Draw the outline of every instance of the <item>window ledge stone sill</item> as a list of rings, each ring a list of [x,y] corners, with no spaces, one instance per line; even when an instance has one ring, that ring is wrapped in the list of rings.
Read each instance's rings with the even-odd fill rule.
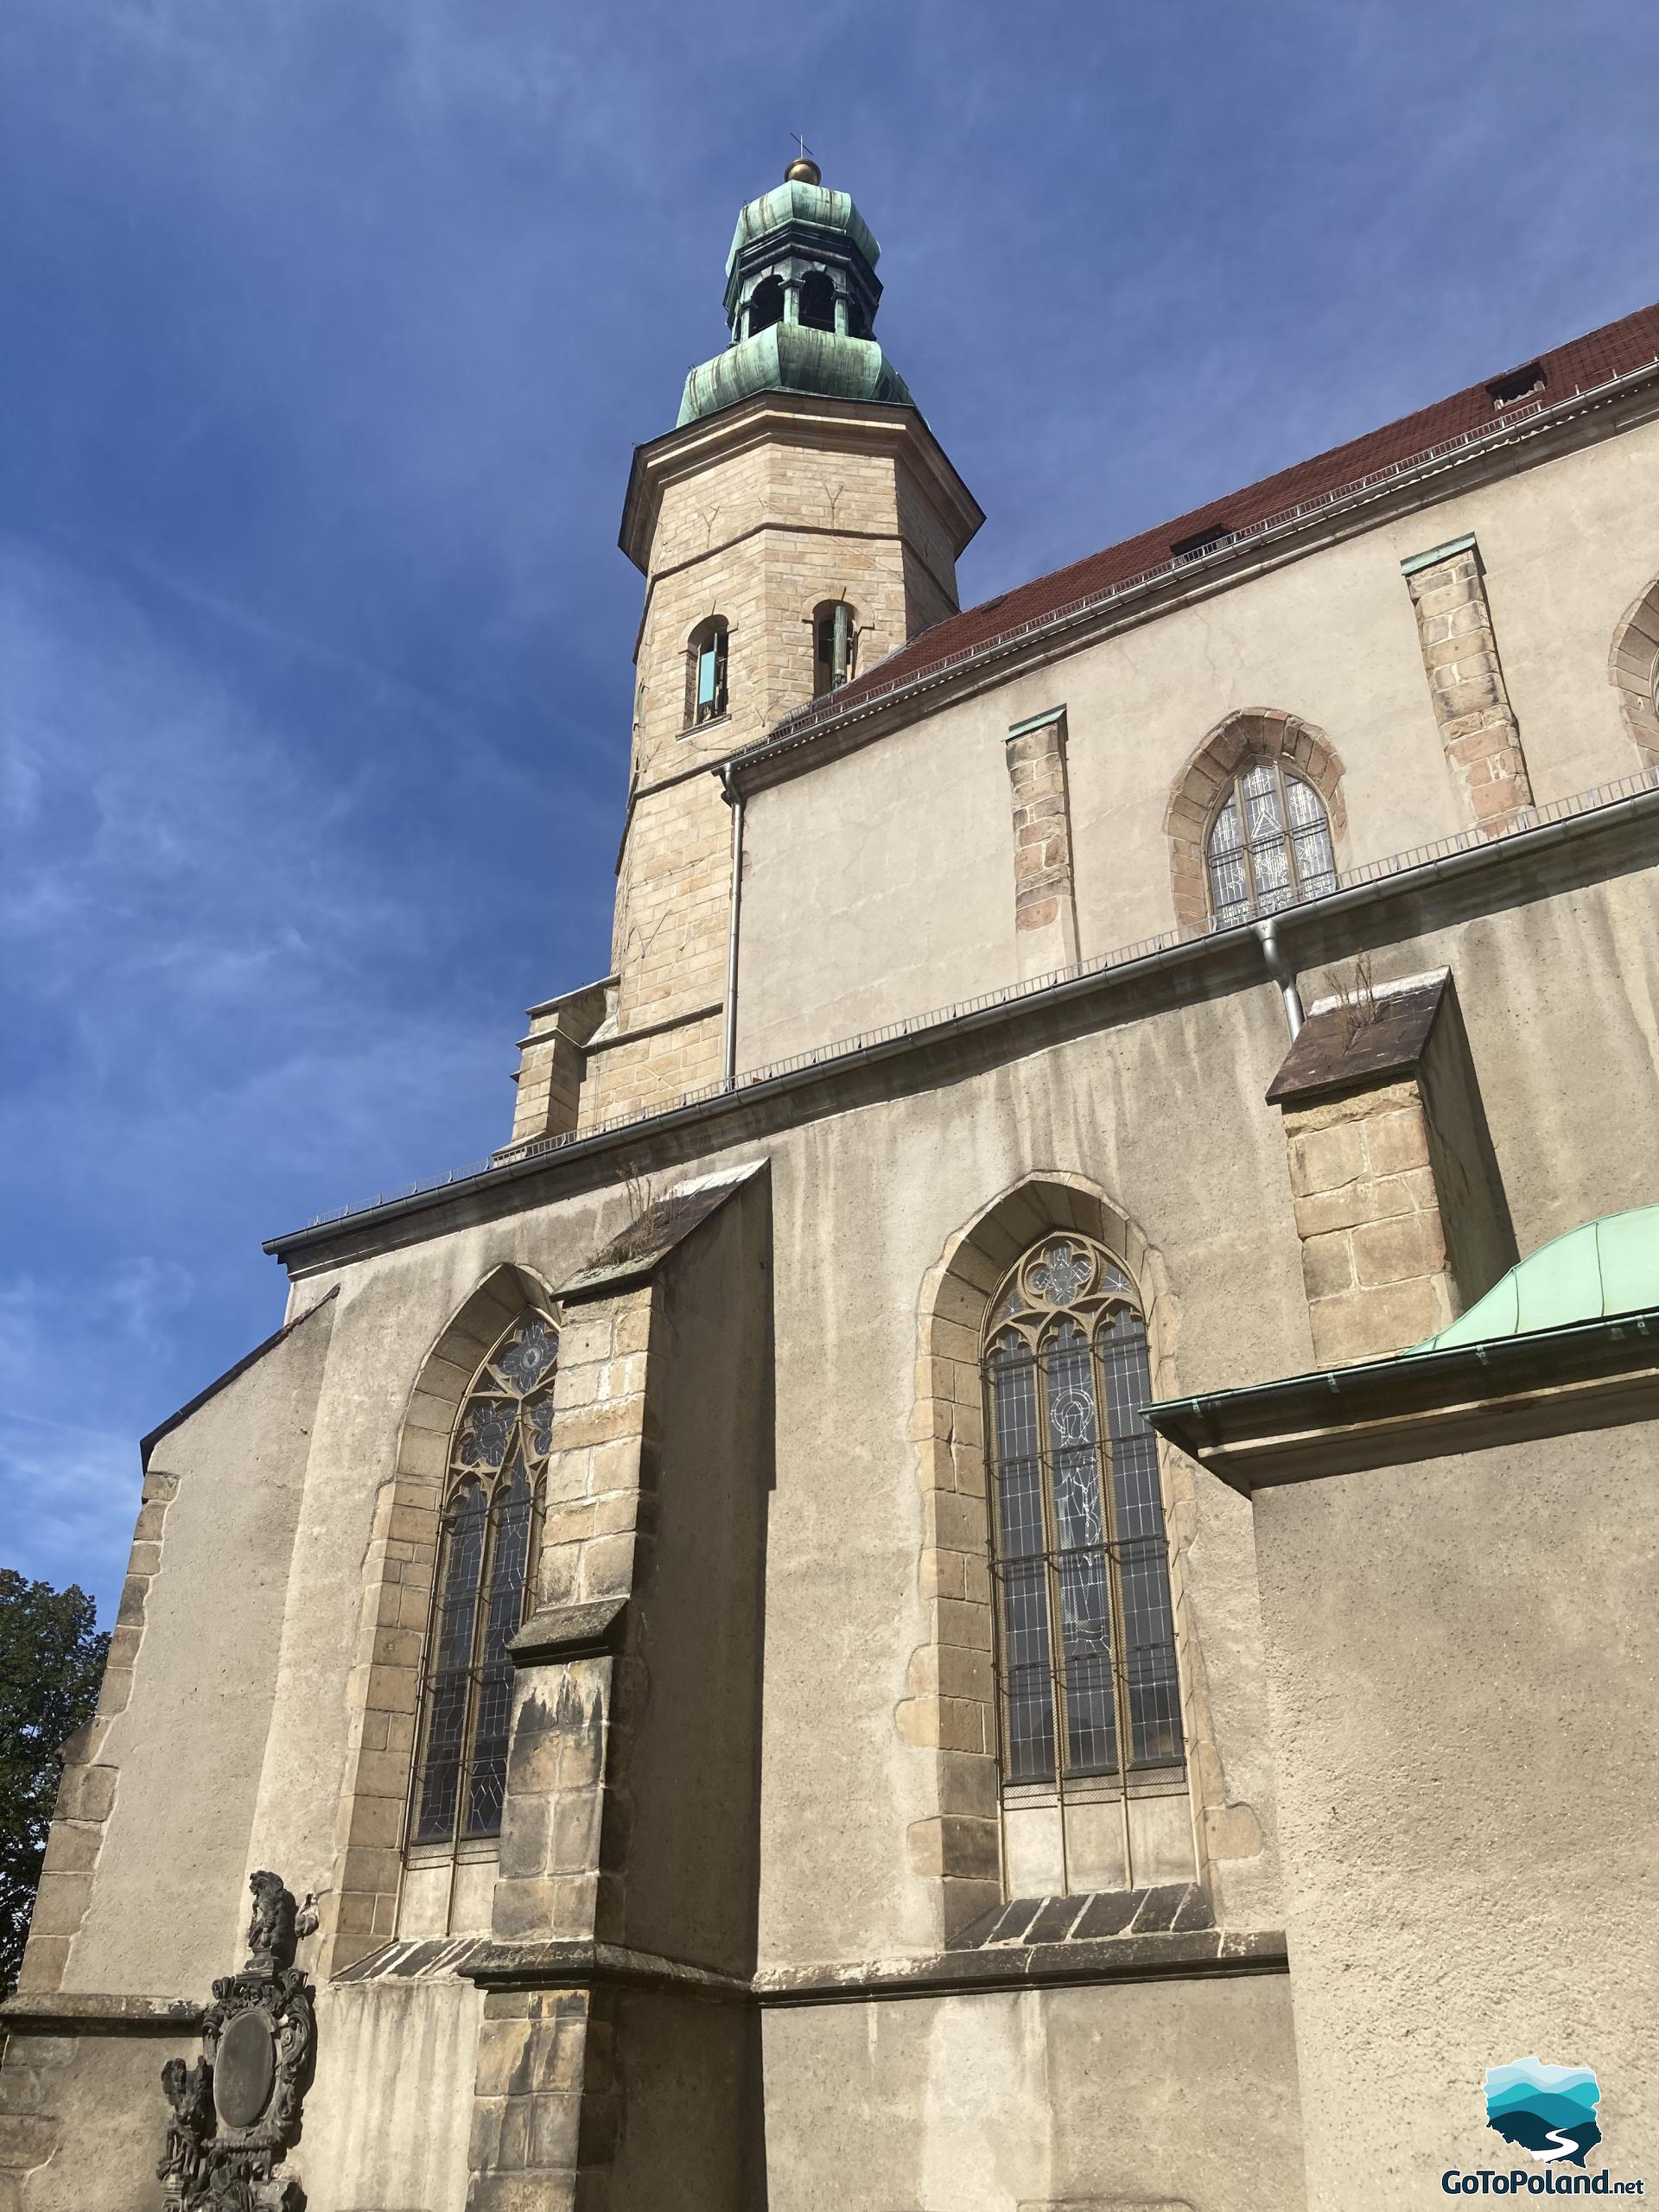
[[[996,1908],[963,1930],[952,1948],[962,1950],[1039,1947],[1061,1943],[1095,1943],[1158,1935],[1185,1935],[1215,1929],[1213,1910],[1208,1895],[1199,1885],[1192,1882],[1150,1886],[1136,1890],[1014,1899]]]

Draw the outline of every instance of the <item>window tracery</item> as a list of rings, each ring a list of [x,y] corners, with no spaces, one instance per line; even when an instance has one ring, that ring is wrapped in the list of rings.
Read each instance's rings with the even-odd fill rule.
[[[455,1846],[499,1834],[514,1669],[506,1646],[530,1609],[550,1444],[558,1330],[546,1315],[532,1311],[509,1327],[480,1370],[458,1415],[452,1438],[423,1670],[417,1758],[410,1828],[411,1846]]]
[[[1155,1439],[1141,1415],[1152,1393],[1146,1324],[1132,1283],[1105,1249],[1075,1231],[1047,1237],[1019,1262],[992,1303],[982,1361],[989,1415],[997,1689],[1004,1788],[1109,1779],[1126,1794],[1140,1782],[1179,1785],[1185,1758],[1164,1513]]]
[[[1275,757],[1249,759],[1232,782],[1210,827],[1205,849],[1212,922],[1216,927],[1228,927],[1338,887],[1330,821],[1318,791]]]

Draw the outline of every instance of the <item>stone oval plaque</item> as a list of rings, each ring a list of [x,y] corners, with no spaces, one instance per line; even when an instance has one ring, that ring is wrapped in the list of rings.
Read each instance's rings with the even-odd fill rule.
[[[219,2118],[229,2126],[240,2129],[250,2127],[259,2119],[270,2100],[275,2079],[275,2051],[270,2028],[262,2012],[248,2011],[232,2019],[220,2039],[214,2065],[214,2101]]]

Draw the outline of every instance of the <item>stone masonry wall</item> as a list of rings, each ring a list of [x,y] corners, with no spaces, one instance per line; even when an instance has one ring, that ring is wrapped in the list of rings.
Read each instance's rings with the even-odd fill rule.
[[[616,1941],[620,1934],[620,1870],[627,1816],[626,1769],[626,1704],[639,1662],[607,1654],[523,1669],[517,1686],[509,1770],[492,1925],[497,1940]],[[545,1609],[629,1599],[652,1544],[655,1510],[645,1392],[653,1294],[648,1286],[566,1312],[555,1388],[554,1446],[548,1465],[538,1602]]]
[[[744,2071],[720,2033],[651,2018],[667,1995],[635,1992],[630,2012],[607,1975],[615,1957],[731,1994],[721,1974],[752,1971],[758,1836],[759,1604],[763,1424],[741,1398],[769,1313],[764,1185],[691,1213],[652,1205],[637,1218],[627,1254],[566,1289],[535,1611],[514,1643],[518,1668],[492,1934],[517,1989],[487,1988],[475,2087],[469,2211],[738,2202],[704,2170],[664,2194],[662,2160],[711,2163],[682,2139],[685,2101],[711,2121],[715,2166],[728,2161]],[[678,1511],[680,1541],[658,1551],[658,1529]],[[620,2147],[632,2146],[632,2182],[613,2171]]]
[[[1034,728],[1022,727],[1007,740],[1006,758],[1011,784],[1014,839],[1014,923],[1020,978],[1030,979],[1077,964],[1078,952],[1065,756],[1066,720],[1062,709]]]
[[[577,1125],[585,1064],[582,1049],[604,1014],[606,986],[600,982],[530,1009],[531,1030],[522,1041],[511,1145],[573,1132]]]
[[[613,965],[618,979],[617,1019],[622,1034],[723,1003],[730,890],[731,818],[718,781],[712,773],[683,780],[636,798],[619,877]],[[589,1061],[604,1089],[605,1071]]]
[[[491,1990],[485,1996],[471,2126],[467,2212],[589,2212],[605,2202],[620,2119],[620,2091],[613,2064],[613,1993],[587,1988]]]
[[[651,550],[645,609],[638,647],[631,812],[619,864],[613,945],[620,1034],[723,1007],[730,886],[730,818],[715,778],[689,773],[756,742],[782,717],[813,696],[813,613],[824,601],[845,599],[855,611],[858,666],[868,668],[955,607],[955,570],[945,527],[893,448],[887,424],[877,446],[855,421],[757,440],[664,484]],[[583,1128],[664,1103],[719,1077],[723,1028],[711,1017],[696,1032],[641,1053],[599,1053],[589,1059],[581,1116]],[[715,614],[728,623],[728,709],[699,726],[688,721],[688,645],[693,631]]]
[[[640,1669],[638,1655],[604,1651],[519,1668],[491,1929],[498,1943],[616,1942],[620,1935],[621,1885],[627,1837],[626,1751]],[[486,1993],[477,2063],[469,2157],[468,2212],[570,2212],[606,2200],[620,2113],[613,2063],[611,1992],[576,1984]],[[630,1598],[652,1542],[645,1387],[653,1294],[649,1285],[565,1309],[534,1626],[549,1611]]]
[[[685,1096],[713,1087],[721,1077],[723,1051],[723,1002],[634,1038],[613,1039],[590,1055],[580,1102],[579,1135],[607,1123],[632,1120],[649,1111],[666,1109]]]
[[[100,1760],[112,1720],[126,1709],[143,1632],[148,1591],[160,1567],[165,1515],[179,1488],[176,1476],[148,1472],[95,1715],[69,1738],[19,1983],[23,1992],[54,1991],[62,1988],[73,1942],[84,1917],[104,1836],[115,1802],[118,1769]]]
[[[1285,1112],[1290,1177],[1315,1354],[1322,1365],[1349,1363],[1399,1351],[1447,1326],[1459,1309],[1429,1148],[1429,1135],[1417,1082],[1409,1078]]]
[[[1491,836],[1510,830],[1533,806],[1533,795],[1518,727],[1502,672],[1478,549],[1470,538],[1427,567],[1408,566],[1407,581],[1415,610],[1424,664],[1447,762],[1475,825]]]

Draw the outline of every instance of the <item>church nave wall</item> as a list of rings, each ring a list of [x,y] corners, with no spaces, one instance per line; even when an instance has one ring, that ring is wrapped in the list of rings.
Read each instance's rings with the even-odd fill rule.
[[[1338,867],[1361,869],[1495,820],[1471,782],[1501,762],[1497,733],[1477,731],[1483,684],[1462,631],[1437,644],[1438,630],[1480,615],[1535,801],[1541,806],[1641,773],[1648,759],[1628,728],[1630,669],[1608,664],[1632,603],[1659,575],[1659,544],[1649,521],[1659,481],[1659,425],[1649,423],[1391,519],[1079,647],[1009,672],[967,697],[895,721],[852,753],[827,756],[754,791],[748,803],[739,1001],[739,1066],[753,1069],[1001,988],[1018,970],[1014,844],[1001,759],[1010,731],[1063,708],[1078,960],[1086,963],[1194,922],[1172,885],[1171,803],[1205,734],[1266,711],[1312,727],[1341,764],[1344,818],[1333,823]],[[1402,563],[1471,538],[1462,566],[1480,569],[1477,600],[1454,577],[1421,623]],[[1452,695],[1435,688],[1444,668],[1471,680]]]

